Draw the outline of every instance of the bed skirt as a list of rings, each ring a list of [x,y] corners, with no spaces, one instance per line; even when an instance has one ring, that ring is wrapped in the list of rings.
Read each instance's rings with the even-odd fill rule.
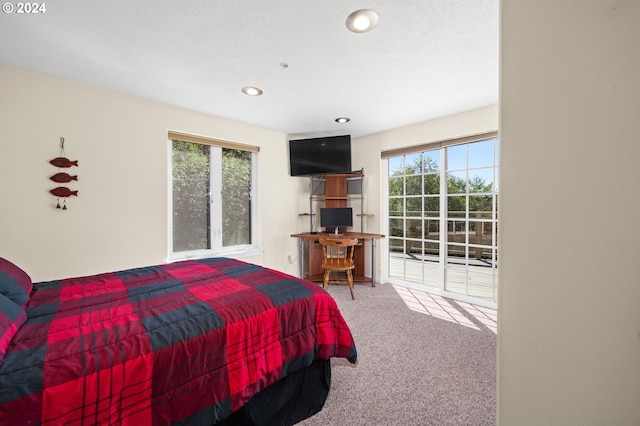
[[[216,424],[223,426],[241,426],[292,425],[312,416],[320,411],[324,405],[329,392],[331,380],[331,369],[330,360],[315,360],[311,366],[288,375],[256,395],[245,405],[229,417]]]

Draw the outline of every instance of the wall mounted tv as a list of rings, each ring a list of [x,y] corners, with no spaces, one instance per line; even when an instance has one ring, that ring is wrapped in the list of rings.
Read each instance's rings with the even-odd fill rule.
[[[307,176],[319,174],[338,173],[349,173],[352,171],[351,164],[351,139],[350,135],[342,135],[340,136],[324,137],[304,139],[289,140],[290,168],[290,172],[291,176]]]

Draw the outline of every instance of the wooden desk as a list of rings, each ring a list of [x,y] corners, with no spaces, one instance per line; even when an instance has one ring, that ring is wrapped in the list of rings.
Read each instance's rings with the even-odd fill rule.
[[[319,243],[319,239],[323,237],[336,237],[330,233],[299,233],[290,235],[298,239],[298,244],[300,264],[300,277],[312,281],[322,282],[324,271],[322,268],[322,247]],[[361,241],[354,251],[354,260],[356,266],[354,272],[354,281],[361,282],[371,282],[372,286],[375,286],[375,252],[376,240],[385,237],[381,234],[376,234],[352,232],[348,232],[337,237],[340,238],[357,238]],[[365,243],[368,239],[371,244],[371,278],[365,277]]]

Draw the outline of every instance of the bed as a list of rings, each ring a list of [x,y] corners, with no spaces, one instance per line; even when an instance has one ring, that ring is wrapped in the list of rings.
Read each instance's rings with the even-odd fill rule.
[[[212,424],[293,424],[318,412],[326,399],[330,381],[330,357],[343,357],[355,364],[357,355],[352,335],[334,300],[319,286],[281,272],[233,259],[219,258],[191,260],[81,277],[32,284],[28,274],[11,262],[0,258],[0,424],[86,425],[101,424],[127,425]]]

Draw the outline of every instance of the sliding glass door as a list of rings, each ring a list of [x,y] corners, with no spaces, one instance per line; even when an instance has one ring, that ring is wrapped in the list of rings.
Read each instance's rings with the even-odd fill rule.
[[[391,281],[430,289],[446,295],[472,301],[482,301],[492,306],[497,301],[497,258],[498,138],[489,139],[408,153],[388,158],[388,201],[389,233],[388,274]]]

